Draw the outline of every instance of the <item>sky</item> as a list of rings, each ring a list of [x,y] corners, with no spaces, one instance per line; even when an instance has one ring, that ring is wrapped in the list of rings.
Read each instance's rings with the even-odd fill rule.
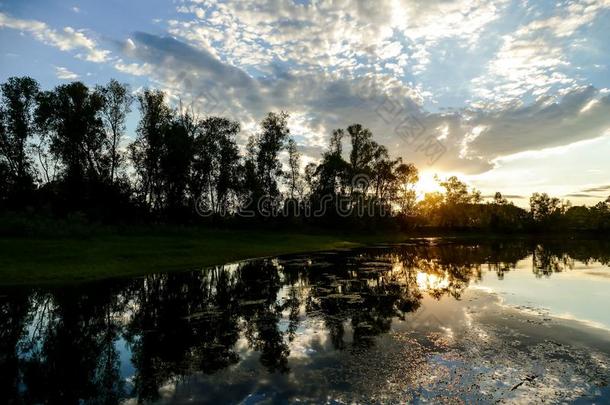
[[[201,115],[227,115],[242,122],[241,145],[257,128],[257,124],[267,112],[284,110],[290,113],[289,126],[306,163],[317,160],[326,147],[332,130],[358,122],[371,129],[377,141],[387,146],[392,156],[414,163],[421,170],[421,192],[435,189],[433,176],[457,175],[487,196],[498,190],[522,206],[533,192],[544,192],[580,204],[594,204],[610,194],[610,0],[529,1],[525,0],[379,0],[375,1],[253,0],[146,0],[118,1],[0,0],[0,82],[12,76],[31,75],[46,89],[77,79],[92,86],[114,78],[130,85],[134,92],[149,86],[166,90],[173,104],[188,106]],[[130,115],[126,142],[134,136],[137,114]]]

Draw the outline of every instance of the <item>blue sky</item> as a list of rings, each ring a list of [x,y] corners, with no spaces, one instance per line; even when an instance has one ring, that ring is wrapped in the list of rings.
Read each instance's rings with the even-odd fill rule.
[[[134,91],[148,85],[166,90],[176,104],[179,95],[183,105],[190,105],[201,114],[226,114],[242,121],[242,143],[266,112],[284,109],[291,113],[290,126],[307,161],[318,159],[332,130],[358,121],[369,127],[394,155],[415,163],[423,173],[422,189],[430,189],[432,176],[456,174],[489,195],[498,189],[512,196],[527,196],[539,190],[577,202],[591,204],[610,194],[610,27],[610,0],[533,1],[509,0],[347,1],[223,1],[209,0],[143,1],[0,1],[0,81],[15,75],[32,75],[46,88],[75,79],[94,86],[114,78],[130,84]],[[415,114],[425,137],[440,142],[446,152],[432,163],[428,155],[396,132],[397,123]],[[131,136],[135,125],[135,114],[130,120]]]

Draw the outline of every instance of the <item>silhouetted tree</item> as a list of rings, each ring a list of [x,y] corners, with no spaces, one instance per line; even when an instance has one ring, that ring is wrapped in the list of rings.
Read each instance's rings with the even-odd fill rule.
[[[63,211],[87,211],[98,217],[105,209],[105,205],[101,199],[105,194],[104,185],[108,178],[110,164],[104,128],[100,113],[103,106],[103,99],[98,93],[90,91],[83,83],[76,82],[56,87],[53,91],[47,91],[40,94],[36,114],[36,120],[40,129],[48,139],[49,152],[59,164],[60,172],[60,185],[58,193],[59,201],[56,206]]]
[[[83,180],[100,180],[109,166],[104,154],[104,148],[105,134],[103,130],[103,123],[100,117],[100,113],[103,106],[103,99],[99,94],[91,92],[85,85],[79,82],[75,82],[70,84],[58,86],[53,91],[41,93],[37,113],[37,117],[41,127],[51,133],[51,151],[62,163],[63,175],[65,180],[79,183]]]
[[[274,113],[269,113],[266,118],[262,121],[261,126],[262,130],[257,139],[256,144],[257,148],[256,163],[258,175],[260,176],[263,193],[272,197],[278,196],[279,192],[277,178],[282,175],[281,164],[278,155],[290,133],[287,124],[288,114],[283,111],[278,114]]]
[[[504,205],[508,204],[508,200],[502,196],[503,195],[499,192],[496,192],[493,199],[493,203],[497,205]]]
[[[140,116],[135,141],[128,146],[131,167],[127,167],[121,151],[133,99],[128,86],[113,79],[93,91],[80,82],[61,85],[50,91],[41,92],[35,80],[24,77],[8,79],[1,87],[0,116],[0,204],[2,209],[21,210],[35,204],[38,211],[54,214],[85,213],[90,220],[119,221],[140,217],[136,213],[151,214],[161,220],[192,220],[193,206],[220,215],[233,215],[244,208],[260,214],[267,209],[279,212],[282,194],[290,198],[283,204],[284,214],[292,212],[292,207],[303,207],[308,212],[334,219],[323,223],[333,226],[339,221],[348,226],[415,225],[506,230],[549,229],[610,230],[610,202],[601,202],[592,207],[573,207],[545,194],[533,193],[529,213],[511,203],[498,192],[489,203],[482,204],[481,193],[454,176],[438,182],[445,192],[428,194],[418,203],[414,186],[418,179],[417,168],[400,157],[392,157],[388,149],[374,140],[372,132],[360,124],[334,130],[319,163],[310,163],[301,171],[301,157],[294,139],[290,138],[287,112],[269,113],[261,122],[259,131],[248,139],[244,156],[240,156],[236,138],[240,130],[239,122],[223,117],[199,118],[179,107],[173,109],[162,91],[146,89],[137,96]],[[344,157],[343,140],[349,140],[350,150]],[[286,171],[280,158],[285,149],[287,154]],[[382,218],[389,215],[400,220],[383,222]]]
[[[364,128],[359,124],[355,124],[347,127],[347,133],[349,134],[351,143],[350,160],[349,162],[351,166],[352,176],[359,174],[365,174],[369,175],[372,172],[374,160],[379,157],[380,154],[384,153],[388,154],[386,150],[380,150],[378,145],[372,138],[372,132],[368,129]]]
[[[236,137],[240,130],[240,123],[221,117],[208,117],[199,124],[200,128],[195,138],[191,180],[191,188],[194,199],[199,198],[200,208],[205,208],[215,213],[228,213],[237,205],[241,186],[242,170],[238,148],[236,142]]]
[[[270,203],[274,205],[278,203],[280,192],[278,185],[278,180],[282,175],[282,166],[279,158],[279,154],[288,138],[290,133],[287,123],[288,114],[284,112],[276,113],[270,112],[261,123],[261,132],[249,138],[244,168],[245,172],[245,189],[249,196],[251,207],[256,207],[262,197],[268,198]]]
[[[303,195],[303,186],[300,171],[300,160],[301,156],[297,149],[297,145],[294,139],[290,138],[287,143],[288,159],[288,170],[285,175],[288,188],[288,194],[292,200]]]
[[[473,196],[468,192],[468,187],[465,183],[461,181],[455,176],[452,176],[444,181],[440,181],[439,184],[446,190],[445,199],[445,203],[454,205],[459,204],[467,204],[473,202]]]
[[[136,140],[130,146],[130,152],[137,178],[136,191],[140,200],[154,211],[161,211],[164,206],[163,183],[162,161],[164,152],[164,141],[169,130],[174,116],[173,112],[166,103],[164,93],[160,91],[147,89],[138,95],[139,110],[141,115],[137,130]]]
[[[534,193],[530,198],[530,210],[533,220],[537,222],[543,222],[549,220],[553,216],[559,215],[562,211],[561,202],[558,198],[550,197],[545,193]]]
[[[397,185],[396,196],[396,201],[400,208],[400,212],[403,214],[413,214],[415,207],[417,195],[414,189],[414,185],[419,180],[417,168],[413,164],[400,162],[395,169],[395,173]]]
[[[196,124],[193,118],[187,112],[173,118],[168,126],[162,134],[162,145],[160,161],[162,192],[164,203],[164,208],[170,216],[175,218],[183,216],[186,212],[186,198],[187,188],[190,178],[190,172],[193,155],[193,146]]]
[[[0,105],[0,164],[3,168],[0,169],[1,181],[14,207],[21,207],[34,187],[35,171],[31,155],[28,152],[28,143],[35,133],[35,116],[36,102],[39,92],[39,85],[35,80],[29,77],[12,77],[1,85],[2,97]]]
[[[318,187],[316,175],[317,165],[313,162],[309,162],[305,167],[303,176],[306,187],[310,197]]]
[[[123,157],[119,150],[121,139],[125,133],[127,116],[131,111],[131,105],[133,101],[133,97],[127,84],[122,84],[112,78],[107,85],[96,87],[96,91],[100,94],[103,100],[103,106],[101,110],[101,114],[105,127],[109,153],[110,177],[110,183],[114,182],[115,177],[123,162]]]
[[[316,170],[316,174],[317,178],[316,183],[318,188],[315,192],[318,196],[329,195],[335,195],[340,193],[344,190],[348,180],[348,176],[350,175],[348,163],[343,159],[342,152],[342,139],[345,132],[341,129],[337,129],[332,133],[328,149],[322,155],[322,160]]]

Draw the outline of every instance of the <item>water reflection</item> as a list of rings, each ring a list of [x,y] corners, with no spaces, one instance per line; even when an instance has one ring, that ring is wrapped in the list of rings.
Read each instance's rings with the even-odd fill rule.
[[[209,399],[194,387],[208,386],[213,380],[217,391],[230,382],[214,380],[221,375],[231,379],[233,393],[225,392],[218,398],[238,401],[249,395],[251,403],[269,397],[268,393],[257,399],[247,384],[262,379],[262,370],[285,387],[295,372],[298,357],[307,359],[307,378],[315,381],[312,370],[323,369],[327,379],[330,368],[347,367],[348,361],[371,368],[391,352],[387,339],[394,339],[399,329],[409,331],[434,330],[435,344],[456,338],[449,320],[438,320],[439,315],[451,313],[449,308],[429,317],[422,307],[427,300],[462,299],[468,286],[490,277],[500,281],[524,260],[531,261],[531,274],[536,277],[548,277],[574,268],[575,263],[596,263],[606,267],[610,260],[610,244],[599,241],[549,242],[542,244],[516,240],[481,243],[427,240],[396,246],[387,246],[247,262],[194,272],[150,275],[142,278],[54,288],[10,288],[0,292],[0,391],[8,403],[118,403],[129,398],[145,402],[159,401],[167,397],[167,387],[178,381],[189,388],[187,396],[199,400]],[[347,392],[355,390],[349,379],[342,375],[333,380],[321,381],[312,397],[324,398],[323,385]],[[404,332],[399,339],[411,348],[410,357],[420,353],[414,348],[422,342],[411,339]],[[286,401],[304,395],[305,388],[297,386],[285,389]],[[412,373],[423,372],[423,361],[409,358]],[[298,341],[306,335],[311,341],[306,345]],[[377,353],[377,357],[364,359],[365,354]],[[187,382],[196,375],[197,384]]]

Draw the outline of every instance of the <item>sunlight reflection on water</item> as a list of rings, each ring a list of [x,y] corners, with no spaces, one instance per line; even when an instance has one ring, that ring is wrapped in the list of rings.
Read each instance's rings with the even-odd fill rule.
[[[606,400],[610,360],[610,331],[590,326],[609,326],[610,282],[608,262],[610,247],[600,242],[579,242],[576,246],[540,244],[517,240],[486,243],[437,239],[400,245],[298,255],[236,263],[200,271],[151,275],[139,278],[51,288],[14,288],[0,293],[2,328],[0,391],[10,400],[26,402],[149,402],[248,403],[335,400],[339,402],[437,402],[456,397],[466,402],[526,401],[567,402],[585,398]]]

